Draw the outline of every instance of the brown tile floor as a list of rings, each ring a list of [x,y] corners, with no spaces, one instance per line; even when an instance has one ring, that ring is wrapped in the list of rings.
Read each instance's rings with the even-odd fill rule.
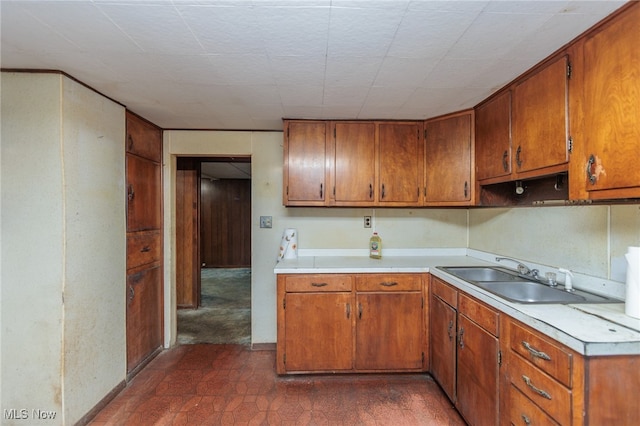
[[[196,344],[179,346],[162,353],[140,372],[117,397],[94,418],[91,425],[359,425],[465,425],[431,376],[420,374],[329,375],[281,376],[275,375],[275,351],[253,351],[246,345],[232,345]]]

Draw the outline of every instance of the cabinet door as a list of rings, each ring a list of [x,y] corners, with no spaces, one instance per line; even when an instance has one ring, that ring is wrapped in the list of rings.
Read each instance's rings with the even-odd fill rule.
[[[498,354],[499,348],[498,339],[469,319],[461,313],[458,317],[458,347],[457,354],[458,358],[457,373],[457,398],[456,407],[467,422],[472,425],[498,425]]]
[[[456,398],[455,388],[456,380],[456,344],[457,322],[457,311],[436,296],[432,296],[430,307],[430,323],[431,373],[434,378],[440,385],[451,401],[455,402]]]
[[[421,370],[423,362],[423,325],[422,292],[399,292],[397,293],[358,293],[356,297],[357,301],[356,342],[356,356],[355,365],[357,370]]]
[[[161,161],[162,149],[162,136],[161,129],[139,117],[127,111],[126,116],[126,129],[127,133],[126,150],[128,152],[158,163]]]
[[[512,144],[514,151],[514,170],[518,177],[526,178],[546,174],[550,171],[540,170],[548,167],[565,165],[552,171],[556,172],[566,170],[568,159],[568,114],[567,107],[568,101],[567,78],[568,60],[567,56],[563,56],[514,87],[513,98],[513,113]]]
[[[162,286],[161,269],[159,265],[127,276],[127,306],[126,310],[127,346],[127,372],[131,372],[143,361],[157,349],[162,346],[163,317],[162,312]]]
[[[398,206],[405,205],[418,205],[421,199],[420,192],[423,176],[423,146],[418,123],[379,123],[378,128],[379,136],[379,203],[383,205],[394,205]]]
[[[127,189],[127,232],[134,232],[161,229],[162,218],[161,215],[161,201],[162,193],[161,168],[160,164],[147,159],[130,154],[126,154],[126,161]]]
[[[602,30],[587,38],[584,45],[584,135],[586,148],[584,157],[579,159],[582,165],[581,170],[589,169],[588,176],[584,171],[579,181],[586,186],[590,198],[625,198],[640,197],[640,50],[637,45],[640,38],[640,5],[634,5],[627,12],[611,22]]]
[[[285,368],[287,372],[296,371],[335,371],[352,369],[353,337],[352,331],[353,327],[353,314],[351,293],[327,293],[286,293],[284,313],[284,346]]]
[[[327,123],[320,121],[285,121],[284,162],[283,174],[284,184],[283,204],[287,206],[304,205],[309,206],[325,204],[326,196],[326,131]]]
[[[475,114],[475,133],[476,177],[479,181],[511,175],[511,92],[507,91],[476,109]]]
[[[471,174],[472,120],[472,112],[465,113],[425,122],[425,139],[426,199],[427,203],[453,203],[460,202],[463,206],[471,201],[471,189],[472,185]]]
[[[336,205],[370,205],[374,202],[376,185],[375,178],[375,124],[371,122],[336,122],[335,127],[335,143],[334,192]]]

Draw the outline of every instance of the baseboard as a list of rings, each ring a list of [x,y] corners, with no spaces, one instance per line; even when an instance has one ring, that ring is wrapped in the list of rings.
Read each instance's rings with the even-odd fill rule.
[[[75,424],[75,426],[82,426],[86,425],[98,415],[98,413],[106,407],[126,386],[126,381],[124,380],[117,385],[88,412],[79,420]]]
[[[256,351],[275,351],[276,349],[276,343],[252,343],[251,346],[251,350]]]

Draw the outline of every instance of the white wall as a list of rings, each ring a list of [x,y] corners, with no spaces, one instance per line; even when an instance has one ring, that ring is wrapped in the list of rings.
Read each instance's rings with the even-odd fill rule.
[[[16,424],[33,424],[33,409],[56,412],[55,420],[43,424],[74,424],[125,378],[126,373],[124,284],[125,280],[124,140],[124,108],[59,74],[14,73],[2,72],[1,242],[2,256],[1,333],[2,379],[1,410],[26,409],[30,420],[16,420]],[[3,425],[13,423],[3,418]]]
[[[640,205],[630,205],[549,207],[470,209],[469,239],[469,248],[532,261],[541,264],[556,267],[561,266],[587,275],[621,282],[625,280],[626,263],[624,257],[628,246],[640,246]]]
[[[283,136],[281,132],[169,131],[164,132],[165,191],[165,259],[166,269],[165,282],[167,299],[166,308],[167,345],[174,344],[176,335],[175,286],[175,176],[176,156],[204,156],[251,155],[252,159],[252,343],[272,343],[276,341],[276,281],[273,271],[283,230],[290,227],[297,228],[299,236],[299,248],[304,249],[366,249],[372,230],[363,228],[363,215],[375,216],[375,227],[383,239],[383,248],[414,248],[467,247],[467,211],[462,209],[381,209],[305,208],[285,208],[282,204],[282,192]],[[259,216],[273,216],[273,229],[259,229]]]

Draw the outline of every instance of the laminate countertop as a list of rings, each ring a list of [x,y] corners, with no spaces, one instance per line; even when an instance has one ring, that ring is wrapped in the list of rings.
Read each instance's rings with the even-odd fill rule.
[[[498,310],[526,324],[583,355],[590,356],[640,355],[640,320],[624,315],[624,302],[608,304],[524,304],[514,303],[494,295],[474,285],[438,269],[437,266],[495,266],[496,264],[471,256],[465,255],[465,250],[448,250],[443,253],[437,252],[416,255],[412,254],[405,255],[400,251],[394,256],[385,256],[381,259],[372,259],[364,255],[340,255],[300,256],[296,259],[284,259],[279,261],[274,268],[275,274],[362,273],[430,273]],[[577,282],[575,287],[580,288]]]

